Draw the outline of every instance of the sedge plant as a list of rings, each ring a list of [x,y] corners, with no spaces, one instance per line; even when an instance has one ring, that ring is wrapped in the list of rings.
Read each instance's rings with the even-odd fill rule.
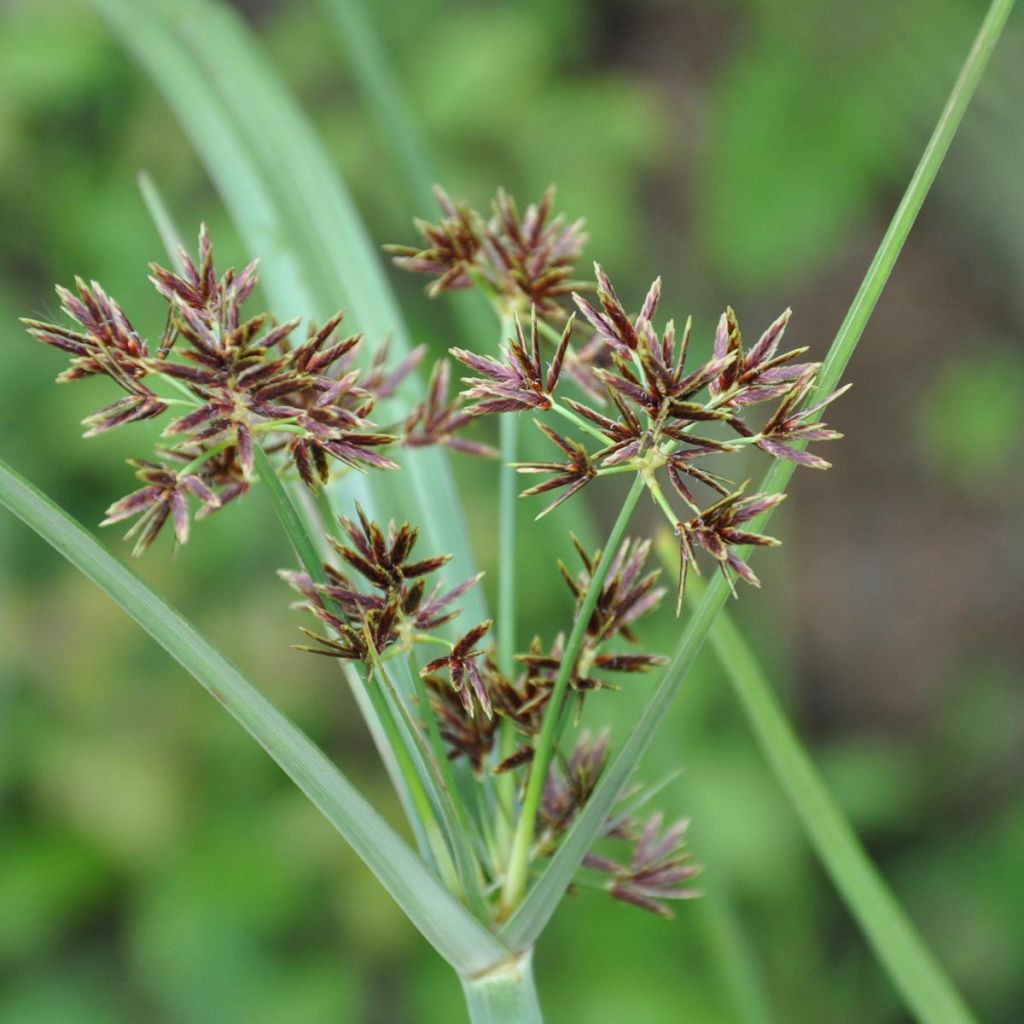
[[[699,893],[698,870],[686,848],[686,822],[668,822],[652,805],[660,783],[642,784],[633,771],[729,593],[759,582],[749,562],[751,549],[777,545],[763,530],[794,467],[828,468],[810,444],[839,438],[820,420],[898,253],[1012,5],[996,0],[919,168],[836,341],[823,360],[783,345],[790,310],[745,342],[735,312],[723,312],[703,361],[691,354],[692,324],[667,318],[659,279],[644,296],[621,299],[600,263],[589,278],[577,270],[585,241],[581,222],[553,215],[553,189],[523,212],[502,189],[485,215],[437,190],[441,218],[418,221],[419,243],[388,247],[400,268],[431,275],[430,295],[472,288],[485,298],[496,318],[491,337],[469,336],[421,377],[426,348],[409,346],[389,300],[373,305],[382,285],[376,271],[360,266],[342,288],[365,330],[348,332],[345,313],[323,314],[322,284],[284,287],[283,263],[271,259],[268,292],[306,315],[283,320],[256,310],[257,266],[217,271],[209,233],[201,228],[197,256],[180,249],[171,268],[151,264],[150,278],[167,314],[161,335],[144,339],[122,306],[95,281],[58,289],[64,322],[25,321],[31,336],[71,357],[62,384],[104,377],[121,394],[85,421],[87,437],[158,418],[165,426],[156,451],[131,463],[140,486],[110,504],[102,525],[127,524],[132,553],[140,557],[165,536],[177,548],[201,520],[263,488],[296,558],[280,572],[309,621],[297,653],[337,659],[355,693],[406,816],[406,839],[351,785],[346,776],[180,616],[44,495],[0,463],[0,500],[103,588],[217,698],[277,761],[366,862],[414,924],[459,974],[474,1022],[540,1021],[532,973],[532,947],[569,886],[595,891],[662,918]],[[516,503],[541,499],[541,516],[595,486],[619,495],[615,523],[598,551],[574,541],[575,562],[550,567],[550,585],[567,587],[569,615],[547,636],[523,637],[517,624]],[[883,889],[864,911],[866,928],[912,1008],[924,1020],[970,1020],[969,1013]],[[499,497],[497,603],[490,617],[460,529],[459,503],[445,466],[448,455],[495,460]],[[659,569],[648,567],[652,539],[636,535],[632,517],[642,499],[657,507],[674,539],[676,613],[684,619],[672,656],[642,647],[643,620],[666,596]],[[607,733],[577,727],[582,704],[614,702],[616,687],[649,687],[645,712],[615,750]],[[117,28],[137,40],[160,28],[161,11],[96,0]],[[254,111],[209,102],[203,113],[249,154]],[[270,210],[288,210],[281,181],[254,155],[246,165],[249,193]],[[549,461],[519,461],[519,432],[524,413],[553,447]],[[770,467],[759,487],[735,477],[730,457],[760,453]],[[188,50],[170,48],[152,70],[166,84],[187,69]],[[853,905],[877,883],[856,864],[839,881]],[[240,157],[217,149],[210,130],[195,128],[216,177]],[[716,572],[699,603],[683,612],[688,574]],[[724,654],[732,674],[754,676],[739,637]],[[290,123],[278,97],[268,95],[266,109],[304,144],[304,126]],[[221,9],[198,3],[194,13],[212,14],[206,46],[216,46]],[[316,217],[304,210],[299,237],[318,245]],[[825,860],[852,840],[824,831]],[[789,741],[779,729],[765,741],[770,751]],[[355,215],[340,192],[336,219]],[[228,29],[223,54],[242,44]],[[498,419],[495,448],[486,421]],[[324,173],[313,160],[302,173]]]

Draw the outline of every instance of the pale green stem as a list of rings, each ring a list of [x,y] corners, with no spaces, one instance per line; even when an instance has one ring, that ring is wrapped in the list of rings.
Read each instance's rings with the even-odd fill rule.
[[[425,832],[432,853],[444,881],[456,892],[462,891],[452,860],[404,737],[399,729],[381,689],[370,680],[364,680],[364,690],[384,732],[387,742]],[[257,443],[254,447],[254,461],[258,474],[300,562],[314,583],[324,585],[329,581],[311,538],[311,534],[296,506],[289,497],[268,456]]]
[[[205,463],[210,459],[224,451],[234,443],[234,440],[229,438],[204,450],[197,456],[187,464],[176,472],[181,476],[192,474]]]
[[[510,677],[514,668],[514,654],[516,638],[516,524],[517,502],[516,473],[513,467],[517,456],[518,428],[518,415],[505,414],[499,418],[501,454],[498,536],[499,544],[499,572],[496,626],[498,667],[505,674]],[[514,328],[510,317],[502,316],[499,341],[505,342]]]
[[[386,675],[378,659],[374,669],[376,682],[367,675],[365,687],[376,715],[382,726],[406,784],[420,820],[423,824],[428,843],[440,876],[449,889],[461,896],[466,896],[460,877],[433,807],[394,714],[385,694]]]
[[[483,974],[468,978],[462,978],[462,982],[471,1024],[544,1024],[532,973],[532,950]]]
[[[605,447],[609,442],[609,438],[595,425],[589,422],[568,408],[562,405],[556,400],[552,399],[551,410],[571,422],[581,430],[597,440]]]
[[[516,906],[524,893],[528,876],[537,815],[550,762],[554,753],[562,706],[590,619],[617,549],[621,543],[633,511],[644,488],[644,480],[639,475],[625,498],[591,578],[563,655],[539,736],[516,831],[502,898],[503,910],[507,913]]]
[[[518,504],[516,463],[518,444],[519,417],[513,413],[499,416],[501,459],[499,486],[498,560],[498,593],[496,630],[498,667],[509,680],[514,676],[517,615],[516,598],[516,525]],[[496,793],[500,806],[496,824],[499,850],[507,851],[512,841],[511,823],[515,810],[515,780],[512,773],[505,773],[496,780]],[[515,747],[515,730],[511,723],[503,719],[499,727],[498,756],[503,759],[511,754]],[[506,343],[515,329],[511,315],[501,312],[496,304],[500,322],[499,346]]]

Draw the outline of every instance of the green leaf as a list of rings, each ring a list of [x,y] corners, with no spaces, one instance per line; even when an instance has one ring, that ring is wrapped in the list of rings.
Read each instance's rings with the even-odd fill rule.
[[[409,353],[408,334],[383,271],[380,258],[325,150],[240,17],[225,5],[198,0],[88,0],[108,22],[164,94],[203,161],[252,254],[260,255],[262,272],[275,311],[279,316],[312,315],[322,320],[347,304],[351,319],[377,345],[390,336],[395,359]],[[441,571],[452,584],[476,573],[466,529],[447,458],[441,450],[429,449],[408,453],[402,472],[362,478],[349,473],[330,495],[341,504],[354,495],[391,515],[408,517],[421,526],[425,550],[453,553],[454,559]],[[379,406],[385,420],[423,393],[417,378],[411,377],[391,406]],[[486,618],[482,594],[476,587],[466,595],[464,605],[471,618]]]
[[[766,677],[739,630],[726,614],[720,615],[711,632],[711,641],[771,768],[796,811],[814,849],[836,887],[899,991],[921,1021],[970,1022],[973,1016],[916,931],[826,787],[812,761],[787,720]]]
[[[433,207],[434,201],[430,186],[439,180],[435,161],[423,133],[420,120],[394,75],[387,55],[364,4],[358,0],[321,0],[321,6],[327,13],[339,42],[349,60],[354,79],[371,114],[381,129],[382,137],[389,143],[397,160],[406,189],[424,217]]]
[[[84,528],[0,460],[0,501],[96,584],[178,661],[260,744],[349,843],[418,928],[444,958],[462,975],[476,974],[508,958],[508,950],[447,891],[372,806],[309,738],[269,702],[220,652],[210,645],[184,618],[129,570],[116,561]]]
[[[312,579],[319,584],[328,582],[320,559],[326,556],[326,551],[318,551],[312,537],[318,533],[309,517],[302,515],[303,505],[292,501],[262,447],[257,445],[254,452],[257,472],[295,554]],[[363,681],[350,663],[343,663],[342,669],[415,836],[421,857],[429,857],[428,842],[423,823],[417,812],[396,755],[387,738],[384,724],[379,718]],[[140,172],[138,182],[144,201],[172,264],[180,269],[180,234],[168,207],[156,184],[146,172]]]
[[[717,575],[687,624],[671,662],[636,726],[602,777],[591,798],[551,860],[500,934],[514,949],[531,946],[545,926],[571,880],[664,717],[730,592],[723,576]],[[826,395],[836,386],[857,344],[953,138],[1013,5],[1013,0],[994,0],[920,161],[827,356],[820,378],[820,391]],[[906,999],[916,1010],[928,1009],[922,1020],[938,1022],[966,1022],[972,1018],[935,964],[920,958],[911,944],[899,946],[895,958],[883,961]],[[759,489],[776,493],[784,488],[796,464],[776,460]],[[860,914],[871,913],[870,893],[855,892]],[[933,1015],[934,999],[945,995],[943,1015]],[[766,517],[752,527],[760,530]]]

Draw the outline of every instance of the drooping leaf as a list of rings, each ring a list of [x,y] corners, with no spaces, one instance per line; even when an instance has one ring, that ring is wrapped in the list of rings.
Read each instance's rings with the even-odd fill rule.
[[[372,806],[320,749],[266,698],[233,665],[164,600],[113,558],[90,534],[47,497],[0,461],[0,502],[37,533],[113,599],[213,696],[281,767],[359,855],[417,927],[445,959],[462,974],[475,974],[508,958],[508,950],[449,893]]]

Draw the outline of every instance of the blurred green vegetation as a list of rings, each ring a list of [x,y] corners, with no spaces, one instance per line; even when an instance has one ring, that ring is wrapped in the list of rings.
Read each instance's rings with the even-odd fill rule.
[[[766,591],[741,595],[740,616],[836,792],[922,931],[985,1020],[1014,1022],[1024,1001],[1024,805],[1020,540],[1024,221],[1024,128],[1018,115],[1024,75],[1020,21],[1009,32],[851,371],[858,385],[833,416],[846,434],[830,474],[800,477],[779,523],[787,546],[758,565]],[[984,7],[964,0],[833,6],[814,0],[552,5],[380,0],[372,12],[438,155],[448,189],[482,204],[500,183],[526,199],[557,180],[561,208],[588,219],[593,254],[633,296],[661,272],[671,313],[692,315],[703,340],[726,301],[752,329],[792,303],[794,339],[823,353],[914,161]],[[330,830],[257,749],[140,633],[29,533],[3,516],[0,538],[0,1022],[451,1022],[461,1014],[457,984]],[[160,327],[143,268],[162,253],[133,183],[140,166],[151,170],[184,227],[210,223],[222,263],[247,258],[171,114],[92,14],[72,0],[10,0],[0,11],[0,312],[7,327],[0,387],[0,442],[8,459],[88,524],[132,484],[122,459],[147,450],[145,427],[82,443],[77,421],[103,399],[102,381],[62,390],[49,384],[63,361],[21,335],[16,316],[56,313],[51,285],[79,273],[102,280],[144,331]],[[648,779],[685,765],[662,802],[693,819],[692,840],[716,899],[686,906],[667,924],[585,892],[567,901],[538,950],[538,979],[550,1021],[733,1021],[736,1010],[716,946],[721,896],[732,906],[778,1021],[904,1021],[891,990],[805,845],[711,661],[702,661],[646,764]],[[332,667],[290,652],[298,621],[273,570],[289,558],[270,511],[257,497],[204,523],[174,562],[158,549],[138,566],[390,810],[395,808],[346,690]],[[380,241],[408,239],[411,209],[382,134],[365,111],[322,10],[315,2],[238,2],[257,25],[269,55],[311,113]],[[524,630],[549,633],[570,611],[554,565],[578,524],[569,508],[523,531],[523,578],[532,581]],[[492,469],[458,462],[481,564],[491,565]],[[421,298],[418,281],[395,277],[417,335],[440,350],[456,339],[448,311]],[[594,720],[630,721],[642,681],[590,703]],[[665,650],[678,626],[665,608],[650,643]],[[613,506],[606,490],[593,514],[602,523]]]

